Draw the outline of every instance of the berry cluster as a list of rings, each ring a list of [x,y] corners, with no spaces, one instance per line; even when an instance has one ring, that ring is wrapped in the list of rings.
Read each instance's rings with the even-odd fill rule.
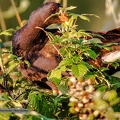
[[[107,92],[103,94],[102,92],[99,92],[95,90],[94,83],[95,79],[91,78],[87,79],[86,80],[82,78],[79,80],[77,80],[73,75],[68,82],[69,90],[70,100],[69,98],[70,103],[69,101],[70,110],[69,108],[70,113],[79,115],[79,119],[82,120],[109,120],[106,116],[110,111],[113,112],[113,110],[110,106],[110,101],[112,105],[113,99],[113,98],[117,98],[115,90],[111,90],[109,93],[110,95],[112,92],[112,96],[114,97],[110,97]],[[117,101],[119,100],[118,98]]]

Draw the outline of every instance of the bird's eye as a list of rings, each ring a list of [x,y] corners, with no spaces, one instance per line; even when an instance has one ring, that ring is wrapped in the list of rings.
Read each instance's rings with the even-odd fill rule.
[[[54,7],[51,8],[52,12],[56,12],[56,8]]]

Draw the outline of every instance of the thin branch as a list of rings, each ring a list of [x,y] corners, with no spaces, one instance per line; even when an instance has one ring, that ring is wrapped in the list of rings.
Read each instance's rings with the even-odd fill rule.
[[[15,12],[15,13],[19,26],[22,27],[21,22],[22,22],[18,12],[15,4],[14,0],[10,0],[12,5]]]
[[[6,30],[6,26],[5,22],[2,11],[1,6],[0,9],[0,22],[2,30],[2,31]],[[8,41],[8,37],[6,36],[4,36],[5,41]]]
[[[8,75],[4,74],[3,73],[4,85],[4,86],[9,96],[12,98],[8,85],[8,80],[7,79]]]
[[[49,34],[46,32],[48,31],[46,31],[42,28],[37,26],[36,28],[43,30],[46,34],[48,37],[50,41],[51,39],[51,38]],[[56,46],[52,44],[54,48],[63,59],[62,55],[56,47]]]
[[[63,8],[66,8],[67,6],[67,4],[68,0],[63,0]]]

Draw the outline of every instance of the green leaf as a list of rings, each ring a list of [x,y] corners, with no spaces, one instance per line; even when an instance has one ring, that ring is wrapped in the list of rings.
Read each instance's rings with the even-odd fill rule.
[[[72,6],[65,8],[65,10],[72,10],[76,8],[76,6]]]
[[[91,38],[93,39],[90,39],[86,42],[83,44],[91,44],[95,43],[99,44],[103,43],[100,39],[96,38]]]
[[[30,93],[28,97],[29,103],[33,108],[35,108],[36,111],[39,111],[39,107],[36,106],[39,106],[39,102],[40,98],[38,98],[37,92],[33,92],[31,93]]]
[[[33,116],[29,115],[27,119],[28,120],[42,120],[41,117],[32,115]]]
[[[62,76],[61,73],[62,71],[59,69],[54,69],[56,70],[52,70],[50,74],[49,79],[50,80],[58,86],[60,82]]]
[[[97,18],[101,18],[95,14],[82,14],[80,15],[87,16],[93,16]]]
[[[8,112],[3,113],[5,112],[0,112],[0,120],[10,120],[10,116],[12,115],[12,112],[10,112],[6,113]]]
[[[60,63],[59,65],[60,67],[64,65],[67,66],[67,65],[71,65],[73,62],[73,60],[68,58],[64,58]]]
[[[87,73],[88,70],[86,66],[82,64],[78,64],[78,65],[73,64],[72,67],[72,72],[74,75],[74,76],[78,78],[78,77],[83,76]]]
[[[69,27],[72,27],[74,22],[75,17],[74,19],[73,15],[69,20],[69,24],[68,22]]]
[[[120,88],[120,78],[114,77],[115,76],[110,76],[109,79],[109,81],[111,85],[114,89],[116,89]]]
[[[17,59],[18,57],[16,55],[10,54],[8,57],[9,60]]]
[[[47,117],[43,115],[31,115],[29,114],[24,116],[28,118],[27,119],[23,118],[26,120],[55,120],[57,119],[52,119]]]
[[[11,63],[10,61],[7,69],[7,74],[9,74],[12,70],[18,66],[19,62],[17,61],[12,60]]]
[[[24,60],[24,62],[29,68],[31,66],[30,62],[26,60]]]
[[[37,112],[41,114],[46,116],[47,117],[53,117],[54,115],[53,110],[54,106],[52,102],[52,98],[51,100],[50,96],[44,94],[39,92],[40,91],[37,91],[30,93],[28,97],[29,101],[29,105],[33,107],[35,110]]]
[[[105,39],[102,35],[93,33],[91,34],[93,37],[94,38],[101,38],[105,40]]]
[[[0,100],[8,100],[8,95],[5,93],[1,93],[0,96]]]
[[[50,32],[48,32],[48,36],[49,35],[51,39],[55,41],[56,39],[54,35]]]
[[[89,38],[93,37],[88,33],[82,30],[83,31],[79,30],[78,32],[79,36],[79,38],[84,36],[85,37],[91,37]],[[87,39],[87,42],[84,42],[85,40],[82,42],[84,43],[88,43],[89,41]]]
[[[49,81],[50,80],[58,86],[62,77],[62,72],[65,72],[66,70],[66,69],[65,65],[62,64],[60,65],[55,69],[50,72],[48,76]]]
[[[65,94],[68,93],[68,80],[63,79],[65,80],[61,80],[59,86],[58,87],[61,93]]]
[[[95,60],[97,56],[97,55],[93,50],[89,49],[87,49],[86,52],[88,53],[89,57]]]
[[[11,28],[11,29],[6,30],[2,32],[0,32],[0,35],[4,35],[11,36],[13,31],[15,31],[15,30]]]
[[[120,66],[120,63],[116,62],[114,62],[110,65],[112,66],[116,69],[117,68]]]
[[[103,72],[109,70],[107,67],[102,67],[99,69]]]
[[[86,21],[90,22],[90,20],[87,16],[83,15],[79,15],[79,16],[82,20],[86,20]]]
[[[55,119],[49,118],[45,116],[43,116],[42,115],[41,120],[57,120]]]

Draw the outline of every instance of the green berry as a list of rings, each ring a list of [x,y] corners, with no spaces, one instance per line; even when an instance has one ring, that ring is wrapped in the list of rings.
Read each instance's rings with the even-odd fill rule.
[[[70,113],[75,114],[76,114],[75,108],[74,107],[70,107],[69,110]]]
[[[94,120],[94,115],[93,114],[89,114],[88,116],[88,120]]]
[[[68,106],[73,106],[73,108],[76,104],[76,102],[69,102]]]
[[[106,110],[109,106],[109,105],[105,100],[99,99],[95,99],[94,101],[95,105],[94,103],[96,109],[101,110]]]
[[[106,100],[110,102],[115,99],[116,99],[117,95],[117,92],[115,90],[111,90],[109,91],[108,91],[104,94],[103,99]]]
[[[118,104],[120,102],[120,98],[115,98],[117,99],[112,99],[114,100],[110,101],[110,105],[113,105],[111,106]]]

